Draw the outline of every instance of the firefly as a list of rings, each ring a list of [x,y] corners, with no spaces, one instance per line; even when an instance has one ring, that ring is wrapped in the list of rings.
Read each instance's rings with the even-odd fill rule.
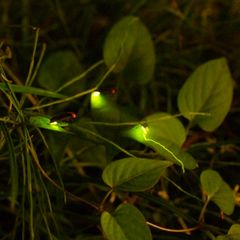
[[[117,95],[117,88],[113,87],[105,89],[102,90],[102,92],[106,94],[114,96],[116,93]]]
[[[61,122],[72,122],[77,118],[77,114],[73,112],[66,112],[55,116],[50,119],[50,123]]]

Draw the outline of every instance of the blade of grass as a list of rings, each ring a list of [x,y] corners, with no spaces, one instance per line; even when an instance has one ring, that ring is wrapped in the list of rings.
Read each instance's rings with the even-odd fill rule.
[[[33,46],[33,50],[31,58],[30,65],[28,69],[28,73],[27,78],[25,84],[27,86],[31,85],[31,80],[34,67],[35,62],[35,58],[37,46],[39,34],[40,29],[38,28],[33,29],[37,31],[36,32]]]
[[[95,91],[96,89],[96,87],[92,88],[83,92],[81,92],[73,96],[62,98],[64,99],[57,100],[52,102],[37,106],[27,108],[27,110],[34,110],[43,108],[58,104],[67,102],[75,99],[86,95],[90,93]]]
[[[51,240],[55,240],[52,238],[52,234],[49,226],[48,220],[44,213],[43,212],[42,216],[45,224],[49,239]]]
[[[24,134],[25,156],[26,165],[27,175],[27,183],[29,206],[29,227],[30,239],[33,240],[34,240],[35,233],[34,232],[34,210],[33,197],[32,178],[32,159],[30,154],[29,147],[27,139],[27,129],[24,129]]]
[[[42,61],[44,54],[46,50],[46,44],[43,44],[39,59],[36,66],[34,71],[30,77],[30,79],[26,81],[25,86],[31,86],[35,78],[40,67],[40,65]],[[27,95],[23,94],[21,99],[20,102],[20,106],[23,106],[24,102],[26,98],[26,96]],[[35,43],[36,45],[37,47],[37,38]],[[34,47],[34,55],[35,53],[36,49]],[[35,100],[35,104],[37,104],[36,102]],[[34,57],[33,55],[33,60],[34,58]]]
[[[38,225],[38,221],[40,222],[44,219],[44,215],[49,214],[50,214],[52,221],[52,223],[56,226],[57,226],[53,213],[52,203],[51,202],[49,190],[44,181],[41,173],[38,168],[34,165],[32,167],[32,172],[33,186],[37,186],[38,190],[34,195],[34,203],[36,202],[38,203],[34,209],[35,216],[37,213],[37,221],[35,217],[34,222],[34,226]],[[46,217],[45,225],[47,229],[46,233],[48,234],[48,238],[51,239],[52,234],[50,228],[49,222],[47,218]],[[29,144],[29,139],[27,140],[28,144]],[[54,191],[54,195],[56,194]],[[46,229],[42,230],[45,231]],[[35,146],[30,146],[33,147]]]
[[[136,157],[135,156],[117,144],[110,140],[90,130],[79,126],[72,126],[74,130],[80,131],[84,133],[86,133],[96,137],[106,142],[120,150],[120,151],[124,153],[128,156],[132,157]]]
[[[19,79],[8,65],[4,63],[2,63],[3,68],[4,70],[12,81],[17,85],[23,86],[23,84],[20,79]],[[35,97],[29,94],[28,93],[26,97],[28,98],[28,99],[31,104],[32,102],[32,105],[36,105],[38,102],[36,98],[33,98]]]
[[[47,214],[50,210],[50,214],[54,221],[52,208],[51,203],[51,202],[47,188],[42,178],[42,176],[38,169],[36,168],[34,168],[34,182],[39,188],[39,190],[37,194],[36,195],[36,200],[38,203],[37,210],[36,208],[35,212],[38,213],[40,212],[39,216],[40,220],[44,219],[45,214]],[[48,220],[46,218],[45,224],[47,231],[46,231],[48,235],[49,239],[53,239],[51,237],[51,231],[50,229]]]
[[[51,178],[49,176],[42,167],[39,161],[38,156],[36,152],[29,133],[28,131],[27,138],[29,141],[29,143],[28,148],[31,154],[33,160],[36,165],[43,176],[45,178],[54,186],[61,191],[65,193],[66,193],[67,196],[72,199],[83,203],[95,209],[96,210],[98,210],[98,206],[97,205],[78,196],[77,196],[66,190],[59,185]]]
[[[47,107],[52,106],[56,104],[64,103],[70,101],[71,101],[80,97],[84,96],[93,92],[97,90],[104,81],[112,71],[115,67],[115,63],[111,68],[109,68],[101,79],[97,84],[96,86],[83,92],[78,93],[72,96],[68,97],[58,100],[45,104],[38,106],[36,106],[28,108],[26,109],[31,110],[38,109]]]
[[[46,198],[49,210],[47,209],[45,209],[44,213],[42,209],[42,216],[44,216],[46,214],[50,214],[50,216],[57,232],[59,232],[59,231],[56,220],[54,216],[54,213],[52,207],[51,201],[47,187],[43,180],[42,176],[40,172],[40,170],[39,172],[37,169],[38,177],[40,180],[42,184],[43,189],[44,187],[44,192],[43,194],[41,190],[43,200],[41,201],[43,204],[42,208],[46,207],[45,200]],[[54,194],[55,196],[55,191]]]
[[[26,182],[27,180],[26,175],[27,177],[25,161],[23,145],[22,147],[21,155],[22,161],[22,175],[23,185],[22,190],[21,207],[21,219],[23,219],[22,224],[22,232],[21,230],[22,239],[25,239],[26,230],[25,221],[26,215],[25,210],[26,194]]]
[[[27,26],[29,26],[30,20],[30,7],[29,0],[22,0],[21,3],[21,11],[22,19],[21,17],[22,34],[22,44],[24,45],[28,41],[29,35],[29,30]]]
[[[199,198],[192,194],[188,192],[181,187],[172,180],[169,178],[165,176],[165,179],[171,183],[173,185],[180,191],[192,198],[193,198],[202,203],[203,201]]]
[[[3,69],[2,65],[0,63],[0,69],[1,77],[3,78],[5,86],[7,87],[7,91],[8,89],[10,93],[9,95],[7,92],[2,89],[1,89],[9,100],[10,101],[10,105],[13,105],[18,113],[21,119],[23,120],[24,118],[22,112],[20,111],[20,107],[19,102],[13,90],[12,89],[8,79],[7,78]]]
[[[46,90],[39,88],[27,86],[24,86],[13,84],[8,83],[9,87],[4,83],[0,83],[0,89],[3,90],[8,90],[10,86],[13,92],[20,93],[30,94],[42,96],[53,98],[64,98],[67,97],[63,95],[58,93]]]
[[[56,92],[58,92],[73,84],[79,80],[85,77],[85,75],[86,77],[88,73],[92,71],[96,68],[104,63],[104,60],[101,60],[99,61],[93,65],[81,74],[75,77],[64,84],[55,91]]]
[[[11,136],[5,124],[0,122],[0,128],[2,131],[6,140],[6,143],[8,147],[9,156],[10,164],[10,177],[11,181],[10,200],[11,203],[10,206],[11,211],[14,211],[17,200],[19,188],[19,183],[18,185],[19,179],[18,166],[17,159],[15,153],[13,141]]]
[[[61,176],[60,171],[54,157],[52,156],[53,163],[55,168],[58,179],[59,179],[60,185],[62,188],[63,190],[64,188],[64,184]],[[40,137],[41,137],[46,148],[49,152],[51,155],[50,149],[49,151],[49,147],[45,138],[40,129],[37,129],[37,130],[40,135]],[[66,195],[64,191],[64,200],[66,203]]]
[[[38,179],[36,181],[38,180],[38,185],[40,182],[43,190],[42,192],[41,190],[42,195],[45,194],[45,198],[46,198],[49,210],[52,215],[53,212],[51,200],[49,195],[48,190],[45,183],[44,182],[42,178],[42,175],[38,172],[40,171],[37,171],[38,177]]]
[[[26,195],[28,195],[28,212],[29,220],[28,222],[29,226],[28,231],[29,229],[29,235],[31,240],[34,240],[35,235],[34,228],[34,211],[33,192],[33,181],[32,174],[33,164],[29,149],[28,138],[27,133],[27,128],[23,126],[23,127],[18,130],[20,136],[23,143],[22,150],[22,165],[24,169],[25,173],[23,176],[24,180],[24,183],[23,188],[27,190],[25,190]],[[24,211],[25,207],[24,203],[26,202],[24,196],[24,202],[22,205],[22,208]],[[25,230],[25,226],[24,224],[24,228]]]

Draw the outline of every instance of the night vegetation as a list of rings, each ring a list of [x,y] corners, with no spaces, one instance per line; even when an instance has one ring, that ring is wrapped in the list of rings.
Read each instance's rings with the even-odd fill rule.
[[[118,0],[114,1],[98,0],[22,0],[18,1],[0,0],[0,7],[0,198],[0,240],[30,239],[71,240],[189,240],[240,240],[240,176],[240,137],[240,100],[239,96],[240,86],[240,0]]]

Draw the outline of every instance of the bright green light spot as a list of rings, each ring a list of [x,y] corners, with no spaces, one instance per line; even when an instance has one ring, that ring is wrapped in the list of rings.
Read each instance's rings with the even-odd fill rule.
[[[65,132],[67,132],[61,127],[63,126],[67,126],[68,124],[69,123],[64,123],[53,121],[55,122],[50,122],[50,121],[49,117],[43,116],[32,116],[31,118],[30,116],[29,123],[32,125],[39,128],[42,128],[54,131]]]
[[[64,127],[69,126],[69,123],[68,122],[60,121],[53,121],[55,122],[50,122],[50,125],[53,126]]]
[[[51,128],[48,128],[48,129],[56,131],[64,131],[64,130],[61,126],[57,125],[59,124],[55,125],[50,124]]]
[[[149,131],[149,127],[145,127],[142,125],[141,124],[142,133],[145,139],[146,138],[146,134],[147,135]]]
[[[101,93],[98,91],[94,91],[92,94],[93,97],[97,97],[100,96]]]
[[[126,135],[131,138],[139,142],[144,143],[146,142],[145,139],[146,130],[145,127],[139,124],[135,126],[126,132]]]
[[[150,143],[150,147],[151,145],[151,143],[159,146],[172,156],[180,165],[182,167],[182,171],[185,172],[183,162],[170,150],[162,144],[159,142],[151,138],[151,134],[150,129],[147,125],[146,127],[142,125],[138,124],[127,132],[127,136],[128,136],[134,139],[139,142],[144,143]]]
[[[104,97],[104,95],[103,97],[99,91],[94,91],[91,95],[91,106],[94,108],[101,108],[105,106],[106,106],[106,101]]]

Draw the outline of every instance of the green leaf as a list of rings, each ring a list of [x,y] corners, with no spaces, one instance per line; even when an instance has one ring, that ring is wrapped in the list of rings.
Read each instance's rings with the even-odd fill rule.
[[[233,240],[239,240],[240,238],[240,224],[233,224],[230,228],[228,232],[228,236],[229,235],[231,236]]]
[[[238,240],[239,238],[240,240],[240,224],[233,224],[230,228],[228,232],[228,234],[238,234],[239,236]]]
[[[11,184],[10,193],[9,199],[10,197],[10,207],[11,211],[15,211],[15,207],[17,203],[18,196],[19,190],[19,172],[18,174],[19,168],[16,153],[16,151],[13,139],[7,126],[5,123],[0,122],[0,129],[2,132],[4,136],[5,140],[2,139],[3,142],[7,141],[6,142],[8,148],[9,158],[8,157],[10,168],[10,180]]]
[[[188,153],[185,151],[184,151],[178,146],[166,140],[161,140],[161,142],[158,142],[152,139],[147,138],[146,145],[151,147],[152,148],[162,156],[166,159],[172,161],[172,162],[181,166],[182,166],[183,164],[184,168],[191,170],[194,169],[199,166],[198,165],[197,161]]]
[[[50,118],[43,116],[33,116],[29,118],[29,121],[30,125],[34,126],[34,127],[46,129],[54,131],[63,132],[68,132],[62,128],[62,126],[66,126],[69,124],[67,123],[52,123],[50,122]]]
[[[148,189],[152,187],[157,183],[159,179],[164,173],[167,167],[171,166],[171,162],[165,161],[145,159],[143,158],[126,158],[112,162],[108,165],[106,167],[103,172],[102,177],[104,182],[109,186],[115,190],[128,191],[132,192],[139,191],[143,191]]]
[[[200,179],[202,187],[204,192],[206,192],[209,198],[212,198],[220,188],[223,182],[223,181],[221,177],[218,172],[215,171],[210,169],[207,169],[201,173]]]
[[[192,170],[198,167],[198,164],[196,160],[192,155],[187,152],[182,150],[183,149],[178,148],[178,151],[177,149],[172,150],[173,152],[177,157],[177,158],[181,160],[185,168],[189,170]],[[171,157],[171,160],[174,161],[174,158]],[[175,162],[176,164],[176,159]]]
[[[232,191],[228,184],[222,179],[218,172],[209,169],[202,172],[200,178],[201,184],[204,192],[207,193],[209,199],[215,203],[225,214],[229,215],[233,213],[235,203],[234,202],[234,196]]]
[[[171,115],[164,114],[160,118],[156,118],[156,120],[166,119],[173,119],[177,121],[170,122],[169,127],[168,124],[160,124],[160,129],[157,128],[157,121],[155,122],[155,118],[153,118],[154,121],[150,121],[149,122],[147,118],[148,123],[147,128],[139,124],[128,130],[124,132],[124,135],[131,138],[152,148],[153,149],[166,159],[171,161],[182,166],[184,165],[185,168],[190,170],[198,167],[196,160],[188,153],[182,150],[180,146],[183,142],[185,138],[185,131],[180,123],[178,126],[178,120],[170,117]],[[176,122],[176,126],[173,126],[173,129],[177,132],[179,137],[175,140],[174,137],[174,131],[165,128],[171,128]],[[163,132],[160,131],[163,130]]]
[[[46,89],[35,88],[37,87],[24,86],[13,84],[8,83],[13,91],[14,92],[19,93],[23,93],[36,95],[48,97],[55,98],[62,98],[67,97],[63,95],[55,92],[44,90]],[[4,83],[0,83],[0,89],[7,90],[8,90],[8,86]]]
[[[222,235],[218,236],[214,239],[217,240],[233,240],[235,239],[231,239],[228,235]]]
[[[198,124],[203,130],[208,131],[212,131],[221,125],[229,110],[231,105],[233,93],[233,81],[225,58],[221,58],[212,60],[198,67],[193,73],[187,80],[179,92],[178,97],[178,106],[181,113],[194,124]]]
[[[154,149],[169,160],[173,161],[173,162],[181,165],[183,169],[184,165],[182,160],[175,155],[174,150],[178,154],[181,152],[182,157],[184,154],[181,150],[180,147],[186,139],[186,132],[183,126],[179,120],[173,116],[166,113],[157,113],[147,117],[145,121],[146,126],[138,125],[128,131],[126,135]],[[188,155],[188,159],[185,154],[186,163],[189,167],[189,169],[194,169],[197,165],[196,161]]]
[[[121,73],[123,78],[132,82],[135,82],[143,84],[148,82],[152,77],[154,72],[155,60],[155,53],[153,43],[151,39],[151,36],[146,28],[139,18],[133,16],[129,16],[124,18],[120,21],[115,24],[109,33],[105,41],[103,52],[104,58],[106,64],[109,68],[115,64],[114,72]]]
[[[234,210],[234,206],[235,204],[233,192],[232,190],[227,183],[223,182],[220,188],[217,192],[212,198],[211,200],[222,210],[225,214],[230,215],[232,214]]]
[[[233,224],[230,228],[227,235],[222,235],[217,237],[216,240],[239,240],[240,238],[240,224]]]
[[[186,132],[184,127],[180,121],[178,119],[171,115],[166,113],[156,113],[152,115],[151,115],[146,118],[146,122],[148,130],[147,137],[153,139],[158,142],[161,142],[162,140],[166,140],[170,142],[175,144],[180,147],[182,145],[186,138]]]
[[[52,91],[56,90],[60,87],[65,84],[70,80],[80,74],[82,68],[76,56],[72,51],[68,50],[61,50],[55,52],[48,56],[48,57],[43,63],[39,71],[38,77],[37,79],[40,86]],[[70,94],[81,91],[85,85],[84,83],[79,84],[79,82],[70,86],[64,90],[64,93]]]
[[[141,212],[135,207],[129,204],[121,204],[115,211],[113,214],[107,212],[103,212],[101,216],[101,225],[106,236],[108,240],[151,240],[152,238],[150,230],[146,223],[145,219]]]

